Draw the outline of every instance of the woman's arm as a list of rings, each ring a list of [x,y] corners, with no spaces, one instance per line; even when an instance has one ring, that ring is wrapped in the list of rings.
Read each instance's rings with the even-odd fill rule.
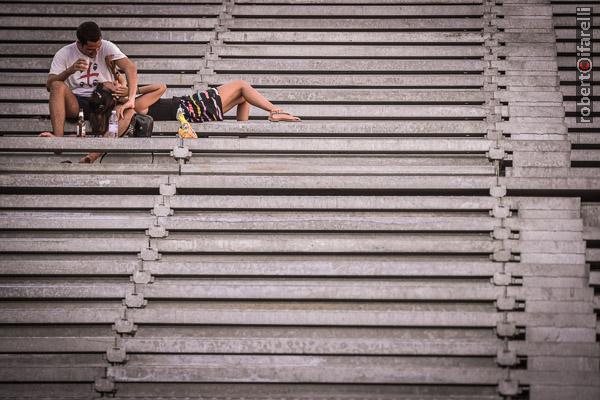
[[[159,83],[149,84],[150,85],[140,86],[138,89],[139,94],[142,94],[136,98],[135,103],[135,111],[141,114],[146,114],[150,106],[158,101],[165,92],[167,88],[166,84]]]

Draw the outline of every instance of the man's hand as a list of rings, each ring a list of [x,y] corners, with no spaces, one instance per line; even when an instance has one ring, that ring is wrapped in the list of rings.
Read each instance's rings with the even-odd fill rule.
[[[124,118],[124,112],[128,109],[134,109],[135,105],[135,100],[133,99],[129,99],[129,100],[120,106],[116,107],[118,118],[120,119]]]
[[[129,88],[126,86],[124,86],[116,85],[113,92],[116,96],[121,97],[127,97],[129,92]]]
[[[77,71],[85,71],[88,69],[89,63],[87,59],[81,58],[80,57],[68,70],[71,75]]]

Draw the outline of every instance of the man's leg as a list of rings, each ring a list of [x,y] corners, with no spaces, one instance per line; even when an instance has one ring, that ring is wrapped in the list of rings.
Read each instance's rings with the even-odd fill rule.
[[[63,81],[53,81],[50,88],[49,108],[53,133],[45,132],[39,136],[53,136],[62,137],[64,134],[65,118],[74,118],[77,116],[79,109],[79,104],[76,97]]]

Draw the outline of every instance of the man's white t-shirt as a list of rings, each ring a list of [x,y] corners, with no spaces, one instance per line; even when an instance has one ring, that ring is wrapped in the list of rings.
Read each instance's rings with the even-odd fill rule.
[[[113,77],[105,61],[105,57],[112,56],[113,60],[121,59],[126,57],[114,43],[106,40],[102,40],[100,49],[97,53],[95,58],[91,58],[81,52],[77,47],[76,42],[61,48],[54,56],[49,73],[58,75],[74,64],[78,59],[82,58],[88,60],[89,65],[87,71],[77,71],[64,81],[74,94],[85,97],[89,97],[92,93],[99,82],[104,82],[113,81]]]

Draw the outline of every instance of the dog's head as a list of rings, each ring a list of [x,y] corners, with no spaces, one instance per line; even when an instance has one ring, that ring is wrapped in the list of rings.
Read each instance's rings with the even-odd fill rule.
[[[99,83],[96,87],[89,100],[90,108],[90,122],[93,134],[98,135],[102,135],[108,130],[108,123],[111,113],[117,103],[110,90],[104,87],[103,83]]]

